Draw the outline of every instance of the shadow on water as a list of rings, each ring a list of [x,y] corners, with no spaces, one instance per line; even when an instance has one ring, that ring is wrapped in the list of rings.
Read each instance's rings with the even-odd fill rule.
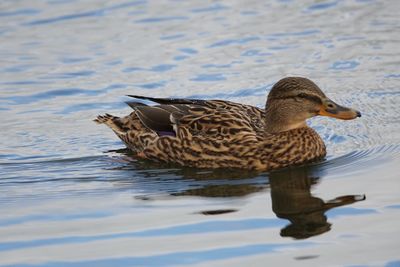
[[[355,203],[366,199],[365,195],[348,195],[338,196],[334,199],[324,200],[318,197],[314,196],[311,192],[314,186],[323,181],[324,173],[323,166],[327,163],[323,163],[310,166],[305,166],[293,167],[267,173],[261,173],[239,170],[228,170],[224,169],[210,170],[202,170],[191,168],[163,169],[167,172],[169,177],[175,177],[176,181],[185,180],[189,181],[190,186],[183,188],[176,187],[174,192],[168,192],[169,195],[174,196],[219,197],[219,198],[232,197],[242,197],[269,189],[272,203],[272,210],[278,218],[289,220],[290,224],[281,229],[280,235],[283,237],[291,237],[297,239],[304,239],[330,231],[331,225],[325,213],[331,209]],[[143,161],[134,161],[130,167],[138,170],[153,169],[162,167],[164,165],[151,162]],[[219,209],[217,210],[206,210],[199,213],[204,215],[217,215],[236,212],[236,209]],[[145,200],[151,199],[151,197],[146,196],[136,197]]]
[[[333,208],[351,204],[355,202],[365,200],[365,195],[349,195],[339,196],[333,199],[326,201],[312,195],[311,191],[312,187],[320,181],[322,177],[314,176],[308,168],[295,168],[277,172],[270,173],[269,179],[270,185],[270,192],[272,203],[272,208],[277,217],[289,220],[291,223],[281,230],[281,236],[286,237],[292,237],[296,239],[304,239],[327,232],[331,229],[331,225],[327,220],[326,212]]]

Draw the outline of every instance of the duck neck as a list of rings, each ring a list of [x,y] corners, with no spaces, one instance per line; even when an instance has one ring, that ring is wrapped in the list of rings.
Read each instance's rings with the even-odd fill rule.
[[[288,110],[282,110],[273,106],[268,105],[266,108],[265,121],[265,132],[269,134],[277,134],[281,132],[285,132],[294,129],[305,127],[307,127],[305,119],[300,119],[295,115],[288,115],[291,114],[297,114],[291,112]]]

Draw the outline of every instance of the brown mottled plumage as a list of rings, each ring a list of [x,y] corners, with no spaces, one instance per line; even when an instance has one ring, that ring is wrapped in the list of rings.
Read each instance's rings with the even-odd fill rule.
[[[269,93],[265,110],[252,106],[220,100],[168,99],[137,96],[131,96],[135,98],[149,100],[159,104],[155,106],[148,106],[138,102],[131,102],[127,103],[135,110],[129,115],[121,118],[110,115],[99,116],[94,120],[98,123],[104,123],[112,129],[125,144],[141,158],[199,168],[237,168],[259,170],[269,170],[322,159],[326,154],[325,144],[315,131],[306,125],[305,120],[317,115],[329,116],[344,119],[353,119],[362,115],[357,111],[340,106],[328,99],[318,86],[308,79],[299,77],[288,77],[281,80],[275,84]]]

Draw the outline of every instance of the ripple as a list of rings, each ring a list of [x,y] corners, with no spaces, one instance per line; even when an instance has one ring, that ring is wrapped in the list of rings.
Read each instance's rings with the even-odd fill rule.
[[[168,35],[162,36],[161,35],[160,40],[173,40],[180,39],[186,36],[184,35],[186,34],[174,34],[172,35]]]
[[[238,97],[253,96],[258,96],[263,95],[264,97],[267,91],[267,90],[271,88],[273,84],[269,84],[267,85],[263,85],[258,87],[252,88],[247,88],[235,90],[229,93],[221,93],[202,95],[204,94],[198,94],[189,96],[188,98],[205,99],[226,99]]]
[[[166,85],[166,81],[162,81],[158,82],[154,82],[152,83],[140,84],[136,85],[137,87],[145,89],[154,89],[158,88],[163,87]]]
[[[222,47],[232,45],[238,45],[245,44],[251,42],[260,40],[261,38],[256,36],[252,36],[250,37],[246,37],[238,39],[228,39],[216,42],[207,47],[210,47],[208,48]]]
[[[247,245],[200,250],[176,252],[138,257],[121,257],[109,259],[102,259],[79,261],[68,261],[46,262],[46,265],[79,266],[111,266],[115,265],[120,266],[150,266],[155,264],[153,263],[161,263],[166,266],[195,264],[206,263],[212,261],[257,255],[263,255],[266,253],[278,252],[284,249],[293,249],[299,247],[307,247],[312,245],[315,243],[309,242],[302,241],[295,243],[270,243]],[[24,264],[24,266],[38,266],[35,264]]]
[[[204,8],[200,8],[192,9],[191,12],[196,13],[214,12],[225,10],[230,8],[229,7],[221,4],[217,3]]]
[[[275,39],[285,37],[291,37],[302,36],[306,36],[319,34],[322,32],[319,30],[314,29],[311,29],[302,31],[294,32],[281,32],[269,34],[267,35],[267,39]]]
[[[43,79],[72,79],[82,77],[91,76],[95,74],[97,72],[90,70],[82,70],[80,71],[73,72],[59,73],[54,73],[44,77],[41,78]]]
[[[160,72],[166,72],[171,70],[177,67],[177,65],[175,64],[158,64],[160,65],[156,65],[149,68],[137,67],[128,67],[123,69],[122,71],[127,73],[143,71]]]
[[[18,73],[30,70],[31,69],[34,67],[35,67],[35,65],[27,64],[19,64],[17,65],[16,65],[8,67],[2,69],[2,71],[8,73],[6,72],[13,73]]]
[[[348,207],[340,207],[342,208],[332,209],[328,211],[327,212],[327,216],[328,214],[330,218],[333,218],[343,216],[353,216],[371,214],[376,214],[379,212],[373,209],[364,209]]]
[[[145,238],[165,236],[175,236],[197,234],[202,234],[214,232],[238,231],[277,227],[283,226],[282,220],[276,219],[249,219],[247,220],[221,220],[209,221],[192,224],[181,225],[168,227],[157,229],[150,229],[142,231],[120,233],[91,236],[72,236],[48,239],[44,239],[12,242],[0,242],[0,251],[14,250],[17,249],[60,244],[77,244],[95,241],[134,237],[140,237]],[[89,215],[77,214],[65,216],[70,220],[79,220],[83,217],[89,217]],[[105,214],[93,214],[92,217],[104,217],[112,215],[107,213]],[[38,219],[34,217],[30,217],[30,219]],[[57,217],[53,217],[53,219],[60,219]],[[13,224],[14,220],[9,222]]]
[[[6,100],[11,101],[15,104],[19,105],[23,104],[27,104],[53,98],[60,97],[78,95],[85,95],[90,96],[97,95],[101,93],[104,93],[111,90],[124,88],[128,86],[124,84],[113,84],[103,88],[91,90],[92,89],[71,88],[55,89],[44,92],[34,94],[30,95],[12,96],[8,97],[0,97],[0,100]]]
[[[90,17],[96,17],[103,16],[108,12],[119,9],[126,9],[124,8],[140,5],[146,3],[145,1],[137,1],[133,2],[128,2],[115,5],[112,5],[108,7],[85,12],[69,14],[56,17],[49,18],[36,20],[26,23],[21,24],[24,26],[36,26],[40,25],[51,24],[66,21],[80,19]]]
[[[386,262],[396,266],[396,240],[386,237],[398,235],[397,221],[400,199],[396,191],[400,140],[399,96],[398,9],[394,0],[383,3],[366,0],[344,1],[333,0],[309,1],[306,5],[293,1],[208,2],[127,0],[116,3],[111,1],[50,0],[34,5],[28,1],[10,1],[0,4],[2,66],[0,72],[1,151],[0,156],[0,246],[0,264],[79,265],[188,265],[198,263],[206,266],[229,265],[235,260],[241,265],[254,265],[260,257],[283,257],[289,261],[311,259],[318,265],[356,265],[365,262]],[[328,158],[323,162],[266,173],[225,170],[202,170],[165,165],[137,160],[127,150],[105,151],[125,147],[113,132],[92,122],[93,117],[106,111],[121,116],[131,111],[123,102],[125,94],[151,94],[162,97],[176,96],[209,99],[223,99],[264,107],[266,93],[277,80],[289,74],[309,77],[337,102],[361,110],[363,118],[347,122],[324,118],[310,120],[310,125],[320,133],[328,148]],[[308,203],[336,205],[341,201],[355,204],[338,207],[316,217],[322,219],[331,232],[317,237],[318,242],[304,243],[281,237],[278,231],[296,226],[306,215],[302,210],[297,217],[276,218],[276,204],[288,204],[281,215]],[[294,190],[278,190],[278,197],[286,194],[286,201],[277,201],[272,194],[274,181],[283,185],[281,173],[299,178],[288,185]],[[370,244],[369,251],[360,256],[347,257],[356,244]],[[338,257],[328,259],[312,257],[329,250]],[[344,191],[353,195],[340,197]],[[310,243],[315,253],[308,253]],[[367,201],[358,202],[365,194]],[[340,237],[330,243],[332,236]]]
[[[336,70],[346,70],[355,69],[360,63],[356,61],[352,60],[354,61],[337,61],[332,64],[330,68]]]
[[[136,19],[135,23],[158,23],[172,21],[181,21],[188,20],[189,18],[185,16],[167,16],[165,17],[153,17],[137,20]]]
[[[10,11],[0,11],[0,17],[21,16],[28,16],[35,15],[41,12],[39,11],[41,10],[30,8],[24,8],[26,9],[21,9]]]
[[[181,55],[177,55],[179,56],[175,56],[174,55],[173,60],[177,61],[181,61],[186,59],[190,57],[189,56]]]
[[[56,221],[69,221],[85,219],[97,219],[109,217],[115,214],[104,211],[98,211],[94,213],[90,213],[56,214],[45,214],[27,215],[11,218],[13,219],[0,219],[0,227],[10,226],[15,225],[22,224],[28,222],[32,222],[43,221],[47,222]],[[0,245],[1,248],[1,242]]]
[[[192,48],[182,48],[178,49],[178,50],[187,54],[193,55],[198,53],[198,51]]]
[[[72,64],[84,62],[90,61],[92,59],[89,57],[65,57],[61,59],[61,62],[67,64]]]
[[[159,72],[165,72],[171,70],[177,66],[178,65],[172,64],[162,64],[154,66],[149,69],[150,71]]]
[[[204,82],[208,82],[221,81],[226,80],[226,79],[223,74],[200,74],[195,77],[190,79],[191,81]]]
[[[26,157],[24,158],[20,156],[16,157],[18,158],[14,158],[18,161],[10,162],[0,162],[0,165],[5,165],[3,166],[10,165],[31,164],[51,164],[68,163],[81,162],[85,162],[103,158],[107,156],[86,156],[71,158],[66,158],[54,159],[54,158],[43,160],[36,161],[32,161],[31,159],[36,158],[46,158],[47,156]],[[4,153],[3,155],[0,156],[4,156]]]
[[[256,49],[251,49],[246,51],[245,51],[240,55],[243,56],[247,56],[245,57],[252,56],[268,56],[273,54],[266,52],[261,52],[260,50]]]
[[[101,107],[105,110],[111,110],[122,109],[125,107],[125,103],[119,101],[117,102],[100,102],[86,103],[69,105],[65,106],[61,111],[57,112],[54,113],[57,114],[63,114],[65,115],[87,110],[96,110],[100,107]]]
[[[400,78],[400,74],[388,74],[384,76],[386,77],[384,78]]]
[[[213,64],[211,63],[200,66],[203,68],[230,68],[234,65],[233,61],[232,63],[226,64]]]
[[[358,172],[363,172],[368,169],[374,166],[378,166],[383,163],[393,160],[393,158],[400,158],[400,145],[383,145],[363,150],[359,150],[353,151],[344,155],[332,158],[324,162],[316,164],[326,170],[330,170],[334,174],[342,174],[344,173],[348,174]]]
[[[329,2],[325,1],[327,2],[324,2],[312,5],[308,7],[308,10],[323,10],[331,8],[336,6],[339,2],[340,1],[335,1]]]
[[[25,80],[21,80],[19,81],[14,81],[4,82],[0,82],[1,85],[38,85],[49,84],[52,82],[46,81],[41,81]]]

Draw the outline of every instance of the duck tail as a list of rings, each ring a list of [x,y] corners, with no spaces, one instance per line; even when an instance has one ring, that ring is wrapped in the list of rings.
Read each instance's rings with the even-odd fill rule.
[[[93,121],[97,123],[98,124],[105,124],[109,127],[114,131],[118,133],[122,133],[126,132],[126,130],[122,122],[121,123],[121,118],[114,116],[110,114],[107,113],[103,115],[98,115]]]

